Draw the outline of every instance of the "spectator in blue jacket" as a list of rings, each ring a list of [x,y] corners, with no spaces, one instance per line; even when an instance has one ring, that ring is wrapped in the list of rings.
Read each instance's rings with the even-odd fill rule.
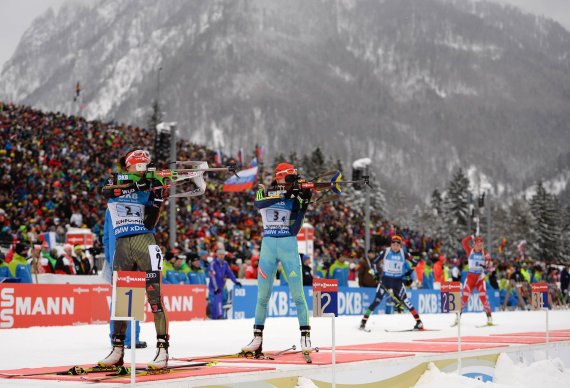
[[[209,269],[209,286],[208,286],[210,297],[210,311],[212,319],[221,319],[223,316],[223,294],[226,278],[230,278],[236,286],[241,287],[241,283],[236,278],[233,272],[226,261],[224,259],[227,252],[223,249],[218,249],[214,258],[210,264]]]
[[[189,284],[206,284],[206,277],[205,272],[200,263],[200,257],[195,256],[191,259],[190,266],[190,270],[187,275],[189,280]]]

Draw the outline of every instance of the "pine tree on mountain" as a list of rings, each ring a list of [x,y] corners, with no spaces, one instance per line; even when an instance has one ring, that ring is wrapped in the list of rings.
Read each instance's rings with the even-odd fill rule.
[[[535,234],[530,206],[526,199],[515,199],[509,209],[509,221],[508,230],[510,233],[510,241],[515,245],[522,240],[530,240]],[[516,255],[516,250],[512,253]]]
[[[434,189],[431,196],[430,203],[432,209],[437,215],[441,215],[442,213],[443,200],[440,192],[437,188],[435,189]]]
[[[452,255],[456,253],[462,237],[465,233],[464,227],[458,224],[456,215],[454,211],[454,205],[449,195],[446,195],[443,199],[441,216],[438,217],[439,226],[437,232],[441,239],[444,249]]]
[[[557,196],[549,193],[547,204],[547,215],[550,227],[550,232],[546,237],[546,255],[545,260],[552,262],[558,262],[561,257],[561,228],[562,224],[561,213],[561,207]]]
[[[435,190],[432,194],[432,204],[437,212],[437,206],[442,207],[437,219],[439,223],[436,234],[442,239],[442,243],[445,249],[452,255],[456,253],[461,239],[466,233],[467,220],[468,214],[469,181],[463,171],[460,167],[453,176],[445,193],[442,197],[441,205],[439,205],[439,191]]]
[[[539,260],[544,260],[550,262],[560,260],[561,226],[560,208],[556,197],[546,192],[542,182],[538,182],[536,186],[536,194],[531,198],[530,205],[530,209],[534,220],[535,232],[534,237],[531,241],[531,253]]]
[[[459,168],[450,181],[447,193],[447,197],[449,201],[449,207],[448,209],[454,217],[456,225],[466,227],[468,222],[469,212],[468,204],[469,194],[469,181],[464,172],[463,169]]]
[[[561,227],[562,253],[562,257],[564,260],[566,262],[570,260],[570,204],[564,208],[562,215]]]

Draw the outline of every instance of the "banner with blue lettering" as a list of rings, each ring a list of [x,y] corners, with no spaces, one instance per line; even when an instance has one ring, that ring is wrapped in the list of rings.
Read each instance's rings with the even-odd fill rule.
[[[363,315],[365,310],[369,307],[374,298],[376,290],[372,288],[338,287],[338,315]],[[257,298],[257,286],[245,285],[242,288],[233,288],[234,296],[231,317],[235,319],[254,318]],[[290,295],[288,286],[274,286],[268,306],[268,317],[296,317],[296,306]],[[407,290],[409,298],[420,314],[431,313],[440,313],[440,290],[415,290]],[[470,296],[465,312],[484,312],[483,307],[476,291]],[[487,295],[492,311],[496,311],[500,308],[499,299],[499,290],[487,289]],[[304,290],[308,307],[312,310],[312,287],[306,286]],[[373,314],[384,313],[388,297],[385,297],[380,305]]]

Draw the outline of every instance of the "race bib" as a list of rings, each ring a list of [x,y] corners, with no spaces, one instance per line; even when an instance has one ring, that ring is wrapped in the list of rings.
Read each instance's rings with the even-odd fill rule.
[[[111,217],[113,228],[115,228],[127,225],[143,225],[144,215],[144,205],[134,202],[113,202],[108,205],[109,210]]]
[[[150,245],[148,246],[151,263],[152,272],[153,271],[162,271],[162,267],[163,255],[159,246],[157,245]]]
[[[291,212],[289,209],[283,209],[270,207],[261,210],[262,219],[263,221],[264,229],[283,229],[289,227]]]
[[[385,260],[384,263],[384,270],[386,273],[395,274],[401,274],[402,272],[404,262],[400,261]]]

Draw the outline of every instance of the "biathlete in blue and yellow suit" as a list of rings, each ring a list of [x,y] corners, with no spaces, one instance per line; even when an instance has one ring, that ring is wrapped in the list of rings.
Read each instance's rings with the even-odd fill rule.
[[[313,192],[309,189],[299,189],[296,183],[297,171],[293,165],[286,163],[279,163],[276,169],[274,181],[271,188],[267,190],[261,185],[256,194],[255,205],[261,213],[264,230],[258,269],[258,293],[255,316],[254,339],[241,350],[246,353],[261,353],[264,324],[267,316],[268,306],[279,261],[281,262],[287,278],[290,292],[295,303],[301,332],[301,347],[304,352],[309,352],[311,348],[309,318],[308,309],[303,290],[302,277],[302,271],[296,236],[300,229]]]
[[[402,248],[402,238],[395,234],[391,239],[391,246],[380,253],[374,261],[374,268],[376,268],[378,263],[382,261],[382,277],[379,283],[374,300],[366,311],[361,321],[360,329],[364,330],[369,317],[381,302],[388,290],[393,290],[392,296],[400,300],[398,301],[403,303],[417,321],[413,330],[423,330],[423,324],[416,310],[409,300],[407,296],[404,284],[404,279],[408,279],[413,270],[409,263],[413,261],[412,256]]]

